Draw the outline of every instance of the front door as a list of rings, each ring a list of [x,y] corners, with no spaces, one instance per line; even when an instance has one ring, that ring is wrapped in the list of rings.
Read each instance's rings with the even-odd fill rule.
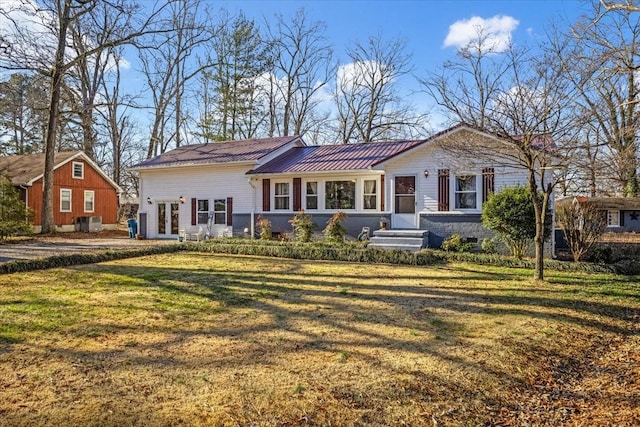
[[[416,229],[416,177],[414,176],[396,176],[394,187],[394,211],[392,219],[392,228],[399,229]]]
[[[163,235],[171,234],[172,235],[177,235],[179,230],[179,203],[158,203],[158,234]]]

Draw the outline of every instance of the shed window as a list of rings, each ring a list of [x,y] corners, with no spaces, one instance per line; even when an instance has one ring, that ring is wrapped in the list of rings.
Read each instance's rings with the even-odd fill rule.
[[[94,191],[89,190],[85,190],[87,191],[84,191],[84,212],[86,212],[90,213],[94,212],[94,203],[95,195]]]
[[[84,177],[84,163],[80,162],[72,162],[72,168],[73,170],[72,175],[74,179],[83,179]]]
[[[71,212],[71,203],[72,191],[69,189],[61,189],[60,192],[60,212]]]

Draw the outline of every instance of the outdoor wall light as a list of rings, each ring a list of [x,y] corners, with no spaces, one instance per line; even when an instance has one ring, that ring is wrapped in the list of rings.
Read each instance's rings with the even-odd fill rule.
[[[179,197],[179,202],[182,204],[186,203],[185,202],[185,198],[182,196]]]
[[[146,199],[148,204],[152,204],[152,200],[151,197],[147,197],[147,199]]]
[[[425,178],[428,178],[429,174],[429,171],[425,169],[423,173]]]

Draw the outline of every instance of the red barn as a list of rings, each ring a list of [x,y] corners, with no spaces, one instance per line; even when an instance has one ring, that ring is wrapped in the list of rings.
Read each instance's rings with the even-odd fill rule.
[[[55,153],[54,170],[54,197],[53,201],[54,217],[58,231],[98,231],[103,228],[116,228],[118,221],[118,196],[122,189],[112,180],[87,156],[81,151]],[[33,222],[36,233],[40,230],[42,214],[43,180],[45,158],[44,154],[35,154],[31,155],[9,156],[0,157],[0,174],[8,176],[21,195],[27,206],[33,210],[35,214]]]

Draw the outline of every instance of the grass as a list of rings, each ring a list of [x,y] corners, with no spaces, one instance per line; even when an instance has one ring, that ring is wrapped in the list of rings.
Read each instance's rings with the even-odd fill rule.
[[[548,282],[532,282],[530,271],[462,264],[425,268],[178,253],[27,273],[0,276],[0,416],[3,425],[84,425],[91,426],[150,425],[246,425],[269,426],[312,425],[460,425],[637,425],[640,421],[640,334],[640,288],[635,277],[547,272]]]

